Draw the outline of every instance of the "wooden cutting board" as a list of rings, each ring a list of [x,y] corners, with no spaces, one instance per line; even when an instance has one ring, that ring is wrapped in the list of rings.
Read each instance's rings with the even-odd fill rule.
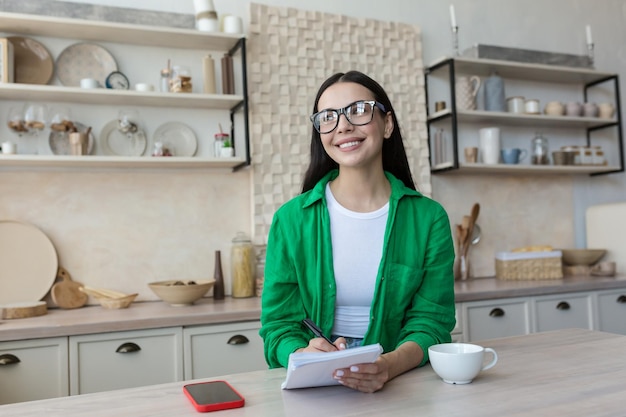
[[[42,301],[37,302],[23,302],[0,305],[0,319],[16,319],[34,317],[44,315],[47,313],[47,304]]]
[[[57,275],[60,281],[53,285],[51,291],[51,296],[55,304],[59,307],[65,309],[72,309],[82,307],[88,302],[88,295],[81,291],[80,289],[83,285],[77,282],[72,281],[70,274],[63,267],[59,267]]]
[[[586,216],[586,222],[587,248],[592,249],[607,249],[607,254],[602,258],[602,261],[616,261],[617,272],[622,274],[626,273],[626,202],[614,203],[591,206],[587,209]]]

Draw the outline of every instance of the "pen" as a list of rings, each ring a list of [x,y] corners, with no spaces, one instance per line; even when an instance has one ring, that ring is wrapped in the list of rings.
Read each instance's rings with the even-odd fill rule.
[[[314,333],[316,337],[318,337],[322,338],[328,342],[330,344],[334,346],[333,342],[327,337],[323,334],[321,329],[310,319],[306,318],[301,322],[309,329]]]

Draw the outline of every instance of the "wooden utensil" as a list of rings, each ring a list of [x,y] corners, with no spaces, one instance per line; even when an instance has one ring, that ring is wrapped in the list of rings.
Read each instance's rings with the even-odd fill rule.
[[[64,309],[72,309],[82,307],[87,303],[88,297],[85,293],[80,290],[83,285],[77,282],[72,281],[70,274],[62,267],[59,266],[57,276],[62,279],[52,287],[51,292],[52,299],[57,306]]]
[[[47,304],[43,301],[36,302],[31,302],[13,303],[2,305],[0,305],[0,319],[14,319],[27,318],[45,315],[47,312]]]

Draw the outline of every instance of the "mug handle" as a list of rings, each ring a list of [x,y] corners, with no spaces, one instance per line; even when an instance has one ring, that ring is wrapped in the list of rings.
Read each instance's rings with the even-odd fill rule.
[[[521,149],[520,155],[519,157],[519,161],[523,161],[526,156],[528,155],[528,151],[525,149]]]
[[[481,370],[482,372],[491,368],[496,364],[498,360],[498,356],[496,352],[491,348],[484,348],[484,352],[488,352],[493,354],[493,358],[491,362],[483,367]]]

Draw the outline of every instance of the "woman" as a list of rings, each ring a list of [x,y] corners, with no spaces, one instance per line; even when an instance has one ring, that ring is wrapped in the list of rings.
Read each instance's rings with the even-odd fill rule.
[[[376,362],[334,371],[334,378],[343,385],[364,392],[375,392],[395,377],[428,361],[427,350],[430,345],[450,341],[450,332],[455,324],[453,263],[454,251],[447,214],[439,204],[423,196],[415,189],[396,116],[386,93],[378,83],[359,71],[334,74],[322,84],[315,100],[312,120],[311,162],[305,176],[302,193],[282,206],[275,214],[268,239],[261,318],[266,360],[271,367],[287,367],[289,354],[302,351],[325,352],[357,345],[382,344],[384,352]],[[311,332],[300,323],[308,316],[334,341],[334,346],[322,338],[311,338]]]

